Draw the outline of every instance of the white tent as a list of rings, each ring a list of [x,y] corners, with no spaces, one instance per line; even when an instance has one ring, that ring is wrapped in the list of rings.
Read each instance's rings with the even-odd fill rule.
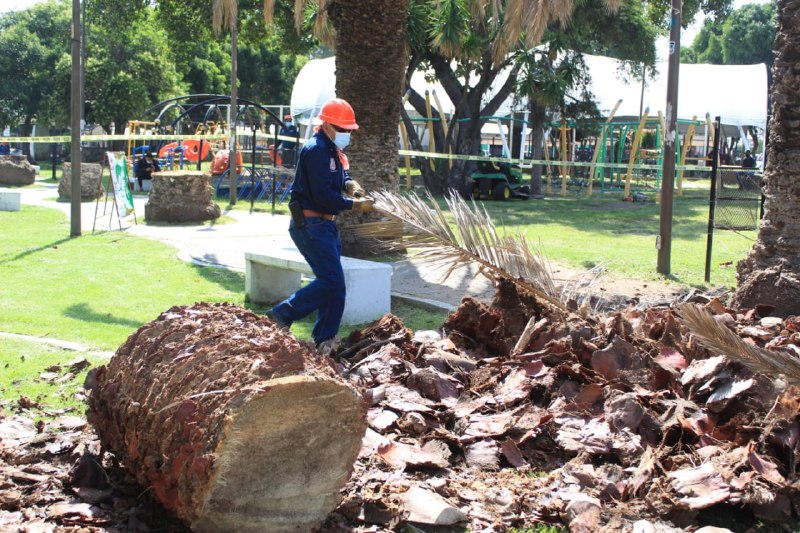
[[[719,115],[725,124],[765,128],[767,113],[767,70],[765,64],[739,65],[681,64],[679,73],[678,118],[689,120],[694,116],[703,121],[707,112],[712,119]],[[659,110],[663,113],[666,105],[667,79],[667,63],[657,64],[658,74],[654,79],[647,78],[643,99],[641,79],[627,84],[618,74],[620,62],[612,58],[597,56],[585,56],[591,77],[591,90],[602,114],[609,113],[618,100],[623,99],[615,117],[639,117],[641,100],[644,108],[649,108],[651,116],[655,116]]]
[[[681,64],[679,79],[678,119],[690,119],[694,116],[703,121],[707,112],[712,119],[719,115],[724,123],[740,127],[749,126],[765,128],[767,113],[767,73],[765,64],[738,65]],[[592,80],[591,89],[602,113],[608,113],[620,98],[622,103],[616,114],[617,117],[638,117],[642,98],[642,80],[627,83],[619,74],[620,61],[612,58],[587,55],[585,59]],[[301,122],[315,117],[323,103],[335,96],[335,57],[308,61],[301,70],[294,84],[291,101],[292,115],[302,115]],[[665,108],[666,98],[667,63],[658,63],[656,79],[648,79],[645,87],[643,105],[654,116]],[[412,78],[412,87],[421,94],[435,90],[446,114],[452,113],[453,105],[439,83],[426,81],[424,72],[416,72]],[[523,112],[526,106],[525,99],[515,102],[513,96],[506,100],[496,115],[506,116],[516,110]],[[500,74],[494,87],[499,87],[508,76]],[[484,98],[491,98],[493,91]]]
[[[292,116],[301,116],[300,121],[304,122],[316,116],[323,104],[335,96],[335,57],[331,57],[309,61],[304,65],[294,83],[290,104]],[[427,81],[425,73],[418,71],[413,74],[411,85],[420,95],[424,95],[425,91],[436,92],[445,114],[452,114],[454,107],[438,81],[431,82]],[[502,116],[512,113],[510,98],[497,113]],[[494,91],[490,91],[484,99],[490,98]],[[405,105],[409,111],[413,109],[409,103]],[[432,97],[431,104],[436,109],[436,104]],[[499,76],[504,81],[508,74]]]
[[[294,83],[290,103],[291,113],[295,118],[299,117],[299,122],[306,124],[318,114],[322,106],[329,100],[335,97],[335,57],[312,60],[303,66]]]

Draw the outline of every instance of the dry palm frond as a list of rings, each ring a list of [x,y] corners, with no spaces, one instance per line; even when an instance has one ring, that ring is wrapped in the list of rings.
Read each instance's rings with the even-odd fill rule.
[[[238,13],[238,0],[214,0],[212,11],[212,26],[215,32],[219,34],[223,28],[230,29],[236,24]]]
[[[306,0],[295,0],[294,15],[295,28],[298,32],[303,25],[304,16],[304,12],[306,7]]]
[[[273,23],[274,7],[277,0],[264,0],[263,5],[263,15],[265,24],[270,25]]]
[[[561,295],[562,300],[567,301],[571,299],[575,299],[579,305],[590,299],[591,295],[590,291],[592,287],[596,285],[607,269],[606,264],[599,264],[575,277],[567,280],[562,284]],[[598,298],[597,304],[598,306],[603,302]]]
[[[306,9],[310,2],[312,6],[316,5],[317,11],[314,21],[314,35],[324,43],[333,45],[331,26],[330,28],[328,11],[332,4],[333,0],[294,0],[294,22],[295,28],[299,33],[302,29],[305,21]],[[266,25],[274,24],[274,11],[276,0],[264,0],[263,5],[263,14]]]
[[[560,310],[566,311],[565,305],[559,300],[552,274],[541,254],[532,252],[523,236],[500,236],[488,213],[473,204],[472,208],[453,191],[445,200],[454,219],[455,231],[451,228],[445,215],[430,193],[425,193],[432,208],[424,200],[414,193],[405,196],[385,191],[373,194],[376,209],[400,220],[415,232],[406,240],[396,243],[400,246],[419,248],[418,257],[429,261],[447,264],[444,280],[456,269],[463,265],[478,264],[482,274],[491,279],[507,279]]]
[[[318,0],[318,12],[315,20],[314,31],[315,36],[324,42],[330,43],[331,32],[331,28],[329,24],[329,18],[328,13],[330,5],[334,0]],[[299,31],[300,26],[297,26]]]
[[[564,27],[569,21],[574,10],[574,0],[549,0],[550,8],[550,20],[556,20]]]
[[[550,19],[550,14],[546,7],[540,3],[532,11],[532,16],[529,17],[529,22],[526,31],[526,44],[530,47],[537,45],[544,34]]]
[[[476,24],[481,25],[483,24],[486,18],[486,12],[487,2],[484,0],[472,0],[469,5],[470,12]],[[498,0],[492,0],[493,3]]]
[[[691,332],[706,348],[715,353],[723,355],[740,363],[757,372],[773,376],[780,374],[784,376],[789,384],[800,385],[800,359],[787,353],[769,351],[748,344],[727,327],[717,322],[709,312],[693,304],[680,304],[676,309],[683,322],[687,325]]]
[[[554,21],[558,21],[563,27],[567,25],[575,9],[575,0],[506,0],[501,18],[500,13],[501,9],[497,0],[492,0],[492,20],[502,20],[502,31],[494,43],[492,52],[495,64],[500,64],[511,50],[515,49],[519,39],[524,35],[525,45],[530,48],[537,46],[549,24]],[[602,0],[609,12],[614,13],[618,10],[621,4],[621,0]],[[484,5],[483,2],[472,1],[472,13],[478,13],[477,4]]]

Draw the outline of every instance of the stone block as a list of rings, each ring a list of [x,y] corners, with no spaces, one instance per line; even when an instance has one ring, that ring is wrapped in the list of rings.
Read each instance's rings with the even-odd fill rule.
[[[24,186],[33,184],[35,181],[35,173],[34,169],[25,156],[11,155],[0,156],[0,185],[15,186]]]
[[[145,219],[149,222],[161,221],[166,222],[200,222],[208,220],[213,220],[221,216],[221,210],[212,198],[213,189],[210,184],[210,173],[197,171],[173,170],[153,173],[151,189],[145,209]]]
[[[89,163],[81,162],[81,200],[94,200],[100,198],[105,193],[101,180],[102,165],[95,163]],[[62,167],[62,177],[59,183],[58,190],[60,199],[71,199],[71,163],[65,162]]]

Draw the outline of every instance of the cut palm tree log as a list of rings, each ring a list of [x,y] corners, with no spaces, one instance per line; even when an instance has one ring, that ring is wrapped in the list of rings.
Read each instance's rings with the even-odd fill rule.
[[[86,379],[90,392],[88,417],[104,444],[166,508],[173,510],[196,531],[308,531],[320,524],[339,502],[339,491],[348,479],[365,431],[365,405],[359,394],[337,376],[329,365],[265,317],[231,304],[200,303],[186,307],[174,307],[134,333],[117,351],[107,366],[100,367]]]

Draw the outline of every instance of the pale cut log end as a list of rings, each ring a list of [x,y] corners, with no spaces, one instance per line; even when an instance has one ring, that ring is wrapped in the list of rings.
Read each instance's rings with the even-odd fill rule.
[[[216,466],[203,506],[191,526],[193,530],[205,532],[216,531],[308,531],[319,525],[338,503],[340,490],[347,480],[360,448],[365,429],[362,400],[350,389],[335,381],[304,376],[291,376],[271,381],[269,390],[231,413],[216,450]]]

